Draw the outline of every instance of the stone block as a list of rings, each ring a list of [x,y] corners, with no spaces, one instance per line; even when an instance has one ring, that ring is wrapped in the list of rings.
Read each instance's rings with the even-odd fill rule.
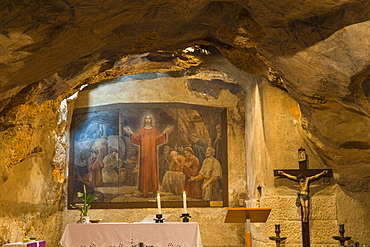
[[[301,226],[301,222],[299,221],[289,221],[282,224],[281,225],[281,236],[287,237],[286,244],[300,244],[302,243]]]
[[[335,240],[331,237],[335,236],[339,236],[337,221],[335,220],[314,220],[310,221],[310,237],[311,243],[316,244],[333,244],[337,243],[338,244],[339,242]]]
[[[251,223],[251,229],[252,239],[257,240],[255,241],[260,241],[265,242],[266,234],[267,228],[268,230],[268,225],[265,223]]]
[[[295,205],[295,197],[289,196],[273,196],[269,197],[264,197],[262,201],[264,206],[265,207],[272,208],[271,212],[269,216],[269,219],[275,220],[279,219],[280,220],[300,220],[300,212],[299,208]]]
[[[301,221],[289,221],[273,220],[269,220],[265,223],[254,223],[251,228],[252,233],[252,237],[254,241],[260,243],[269,244],[274,243],[273,246],[276,246],[274,241],[269,239],[269,237],[276,237],[275,229],[275,225],[278,224],[280,225],[280,231],[281,229],[280,236],[283,237],[287,237],[287,240],[284,241],[284,243],[289,244],[294,244],[301,245]]]
[[[337,219],[336,197],[332,196],[315,196],[310,198],[310,219],[315,220],[332,220]]]

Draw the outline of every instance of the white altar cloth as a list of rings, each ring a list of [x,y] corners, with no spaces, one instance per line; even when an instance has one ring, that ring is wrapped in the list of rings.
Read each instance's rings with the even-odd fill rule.
[[[67,224],[60,242],[61,246],[68,247],[128,247],[139,244],[141,242],[145,245],[152,245],[156,247],[201,247],[201,242],[199,226],[196,222],[185,222],[146,223],[139,222],[135,223],[99,223],[83,224],[75,223]]]
[[[46,247],[46,241],[34,241],[30,242],[20,242],[4,244],[3,247]]]

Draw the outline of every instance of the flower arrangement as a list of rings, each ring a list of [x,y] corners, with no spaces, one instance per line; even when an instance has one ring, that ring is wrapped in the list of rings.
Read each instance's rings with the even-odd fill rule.
[[[69,205],[73,208],[80,208],[83,216],[87,216],[88,214],[88,210],[89,210],[91,206],[90,203],[99,198],[89,195],[91,194],[87,195],[86,191],[86,187],[84,184],[84,192],[77,192],[77,197],[82,198],[83,204],[84,205]]]

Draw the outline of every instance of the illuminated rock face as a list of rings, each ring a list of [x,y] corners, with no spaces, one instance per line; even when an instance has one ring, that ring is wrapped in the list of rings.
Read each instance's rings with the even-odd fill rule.
[[[224,104],[225,97],[231,97],[233,106],[230,116],[232,123],[229,130],[235,140],[231,145],[229,162],[243,161],[228,173],[241,179],[247,177],[247,183],[233,183],[230,192],[230,206],[238,206],[238,199],[247,199],[253,207],[262,202],[262,206],[278,205],[281,209],[285,204],[270,195],[294,191],[294,187],[281,193],[281,184],[275,184],[272,176],[265,173],[277,168],[295,168],[295,152],[301,145],[309,150],[312,166],[334,169],[333,187],[325,188],[320,200],[334,201],[337,206],[334,210],[332,204],[325,209],[330,218],[332,226],[345,222],[349,225],[348,234],[364,240],[370,228],[364,221],[370,213],[370,138],[368,134],[370,91],[370,2],[354,0],[296,1],[251,0],[247,1],[93,1],[76,1],[45,3],[38,1],[0,2],[1,23],[0,28],[0,158],[0,184],[5,189],[0,191],[2,219],[0,225],[0,243],[19,240],[25,230],[43,227],[54,232],[35,230],[36,237],[47,238],[56,244],[64,223],[77,216],[65,211],[64,201],[69,119],[58,120],[60,115],[69,113],[59,109],[61,101],[75,93],[82,85],[91,84],[95,87],[123,79],[128,83],[138,81],[157,86],[145,94],[149,101],[163,100],[160,79],[168,83],[169,78],[182,79],[182,90],[165,83],[167,92],[183,102],[192,96],[205,104]],[[211,237],[204,237],[207,245],[239,245],[243,240],[243,233],[233,242],[227,238],[219,243]],[[255,187],[262,184],[271,197],[256,194]],[[204,225],[212,211],[199,211],[194,214],[208,216],[200,221]],[[142,210],[132,220],[140,220],[149,212]],[[236,145],[245,147],[242,155],[234,151]],[[328,229],[328,235],[337,235],[337,229]],[[318,214],[320,206],[313,204],[313,213]],[[313,239],[318,243],[330,244],[327,240]],[[222,230],[217,224],[209,233]],[[312,215],[319,220],[329,220],[319,215]],[[265,179],[255,179],[251,174]],[[247,185],[247,195],[242,193]]]

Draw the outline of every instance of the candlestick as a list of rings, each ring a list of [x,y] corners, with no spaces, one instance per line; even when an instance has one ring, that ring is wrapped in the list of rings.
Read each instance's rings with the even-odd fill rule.
[[[186,193],[184,190],[183,195],[183,202],[184,214],[187,214],[187,206],[186,197]]]
[[[276,243],[276,247],[280,247],[280,242],[285,240],[288,238],[284,237],[280,237],[280,225],[278,224],[276,225],[275,226],[275,230],[276,236],[274,237],[269,237],[270,240],[274,240]]]
[[[162,214],[156,214],[156,218],[154,219],[155,221],[155,223],[164,223],[164,218],[162,218]]]
[[[161,210],[161,206],[160,195],[161,194],[157,193],[157,202],[158,210],[158,214],[162,214]]]
[[[192,217],[188,214],[190,213],[184,213],[179,217],[184,219],[181,221],[185,222],[189,222],[189,218],[190,218]]]
[[[339,230],[340,236],[333,236],[334,239],[340,241],[340,246],[344,246],[345,242],[346,241],[351,240],[352,237],[344,237],[345,230],[344,229],[344,224],[340,224],[339,226],[340,228]]]

